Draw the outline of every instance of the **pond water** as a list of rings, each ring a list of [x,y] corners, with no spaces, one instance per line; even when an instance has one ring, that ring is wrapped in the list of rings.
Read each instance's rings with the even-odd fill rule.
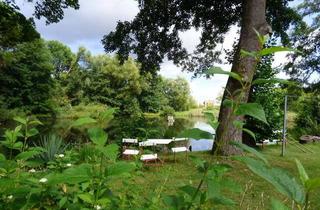
[[[206,139],[202,139],[198,140],[191,139],[190,142],[192,149],[192,151],[204,151],[211,150],[213,145],[213,140]],[[209,132],[213,134],[215,134],[215,130],[203,119],[194,119],[195,123],[193,126],[193,128],[198,128],[205,131]]]
[[[206,119],[200,117],[179,118],[175,118],[173,125],[169,126],[166,118],[152,117],[153,118],[127,119],[120,119],[112,121],[107,129],[108,134],[111,141],[116,142],[121,142],[121,138],[137,138],[141,139],[156,138],[170,138],[177,137],[179,133],[187,129],[194,128],[198,128],[209,132],[214,134],[215,133],[209,124],[206,123]],[[43,135],[50,133],[54,133],[64,137],[65,140],[71,143],[78,143],[84,140],[84,136],[79,131],[75,130],[71,130],[66,131],[70,125],[73,120],[69,119],[56,119],[54,120],[46,118],[48,119],[40,119],[44,124],[44,126],[39,127],[40,133]],[[192,147],[192,151],[200,151],[211,150],[213,142],[213,139],[204,139],[198,140],[190,139],[189,143]],[[4,126],[3,128],[2,126],[1,133],[3,133]]]
[[[132,138],[140,137],[144,137],[144,139],[151,138],[171,138],[176,137],[183,131],[187,129],[194,128],[198,128],[205,131],[215,134],[214,129],[207,123],[205,118],[194,117],[184,118],[176,118],[173,124],[169,126],[167,121],[163,118],[155,117],[157,118],[147,118],[142,121],[131,124],[132,125],[137,124],[137,126],[133,128],[130,133],[131,126],[126,126],[121,129],[117,128],[109,129],[112,137],[112,132],[117,130],[121,132],[128,131],[126,135],[119,138],[127,138],[134,137]],[[212,149],[213,141],[212,139],[202,139],[198,140],[190,139],[189,144],[193,151],[206,151]],[[145,137],[143,134],[134,132],[134,129],[139,129],[139,126],[143,126],[143,130],[145,130]]]

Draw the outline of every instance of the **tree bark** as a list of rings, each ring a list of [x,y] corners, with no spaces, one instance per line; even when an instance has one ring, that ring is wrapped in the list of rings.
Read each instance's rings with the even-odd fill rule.
[[[223,101],[228,98],[244,103],[247,102],[251,84],[255,71],[257,63],[256,59],[250,56],[240,57],[240,51],[241,49],[249,52],[261,50],[262,47],[254,30],[255,28],[262,36],[269,32],[270,27],[266,21],[266,0],[243,0],[243,11],[242,15],[240,37],[237,50],[234,56],[232,67],[231,71],[241,75],[247,87],[240,96],[238,90],[242,88],[241,84],[236,80],[230,77],[229,78],[224,93],[222,102],[220,107],[219,118],[219,125],[217,129],[215,141],[212,151],[217,154],[222,155],[233,155],[241,153],[241,150],[229,144],[232,141],[242,142],[242,132],[240,129],[236,129],[232,122],[235,120],[243,120],[243,117],[235,116],[230,107],[223,106]]]

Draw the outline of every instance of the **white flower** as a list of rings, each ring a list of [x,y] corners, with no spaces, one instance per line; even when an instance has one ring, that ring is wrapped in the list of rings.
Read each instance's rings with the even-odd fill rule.
[[[7,197],[10,201],[13,197],[13,195],[10,195]]]
[[[30,169],[29,172],[31,173],[35,173],[37,171],[34,169]]]
[[[95,207],[96,210],[100,210],[101,208],[101,206],[97,205]]]
[[[42,178],[38,181],[41,183],[45,183],[49,180],[46,178]]]
[[[69,163],[65,165],[68,167],[71,167],[72,165],[73,164]]]
[[[64,156],[64,154],[59,154],[58,157],[63,158]]]

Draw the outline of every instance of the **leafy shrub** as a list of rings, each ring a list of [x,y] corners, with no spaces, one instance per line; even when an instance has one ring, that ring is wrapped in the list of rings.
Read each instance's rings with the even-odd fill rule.
[[[164,117],[169,116],[173,116],[175,115],[175,111],[172,107],[168,106],[167,106],[163,107],[163,108],[160,113],[160,116]]]
[[[307,135],[316,135],[320,136],[320,95],[319,95],[315,93],[308,93],[310,94],[306,94],[299,98],[298,107],[298,111],[297,116],[295,121],[296,125],[294,129],[294,133],[298,139],[301,135],[309,134]]]
[[[45,152],[41,153],[39,156],[40,159],[46,163],[47,163],[54,160],[56,155],[61,154],[63,154],[65,150],[66,150],[68,145],[67,145],[64,143],[62,138],[54,134],[49,134],[45,136],[43,136],[41,137],[39,143],[35,146],[41,147],[45,149]]]

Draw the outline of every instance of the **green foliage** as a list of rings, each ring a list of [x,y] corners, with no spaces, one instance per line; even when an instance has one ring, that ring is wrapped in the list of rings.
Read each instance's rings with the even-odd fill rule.
[[[269,164],[266,158],[260,153],[254,149],[244,144],[243,144],[236,142],[232,142],[232,144],[244,150],[245,151],[249,152],[253,154],[260,159],[267,165],[269,165]]]
[[[178,137],[182,137],[196,139],[196,140],[203,139],[211,139],[213,138],[213,134],[210,133],[199,129],[197,128],[193,128],[191,129],[185,130],[178,135]]]
[[[173,108],[169,106],[165,106],[161,109],[160,116],[164,117],[171,116],[175,116],[175,112],[174,108]]]
[[[64,9],[68,8],[79,9],[79,4],[78,0],[68,1],[59,1],[55,0],[51,1],[46,0],[42,1],[36,0],[31,0],[27,2],[35,4],[34,8],[34,12],[33,14],[36,18],[41,19],[39,18],[44,17],[46,20],[46,24],[55,23],[56,23],[63,19],[64,15]],[[19,10],[19,8],[14,0],[6,0],[5,2],[17,10]]]
[[[80,118],[75,121],[71,124],[71,127],[80,127],[85,125],[92,124],[97,122],[96,120],[90,117],[83,117],[81,118]]]
[[[179,78],[173,80],[171,79],[165,79],[164,82],[165,86],[164,89],[164,93],[168,99],[168,105],[172,107],[175,111],[185,111],[190,109],[191,107],[191,101],[192,97],[190,95],[190,87],[188,81],[180,77],[177,77]]]
[[[40,153],[39,157],[43,162],[48,163],[49,161],[53,161],[58,154],[63,154],[67,148],[68,145],[67,145],[64,143],[62,138],[54,134],[49,134],[45,136],[43,136],[41,137],[39,142],[35,144],[35,145],[44,149],[45,150],[41,155]]]
[[[34,24],[32,20],[27,18],[13,7],[1,0],[0,5],[0,11],[1,15],[0,20],[0,55],[1,67],[3,64],[3,59],[9,55],[2,51],[4,49],[9,49],[16,46],[16,45],[24,42],[28,42],[40,38],[39,33],[35,30]]]
[[[301,96],[298,100],[297,108],[298,112],[295,121],[296,126],[295,126],[293,134],[298,138],[302,135],[314,135],[319,136],[320,134],[320,105],[319,101],[320,99],[320,95],[316,93],[308,93],[310,94],[305,94]]]
[[[53,73],[55,77],[59,78],[60,74],[67,72],[67,73],[71,71],[75,61],[75,56],[72,52],[70,48],[61,43],[57,41],[47,41],[46,43],[47,47],[50,51],[52,58],[52,63],[54,67],[54,73]]]
[[[275,77],[279,70],[272,67],[273,56],[266,56],[262,58],[258,64],[256,73],[253,80],[251,89],[249,97],[249,102],[253,102],[258,103],[263,107],[268,125],[261,121],[248,116],[246,118],[246,124],[244,127],[255,133],[255,139],[250,136],[246,135],[243,136],[245,142],[249,143],[257,141],[262,141],[267,139],[272,140],[280,138],[278,131],[282,129],[283,115],[283,107],[284,95],[287,93],[278,85],[292,85],[293,83],[286,80],[275,78]],[[273,45],[274,41],[271,40],[266,43],[266,45]]]
[[[107,135],[104,131],[103,129],[99,128],[89,128],[88,130],[88,134],[91,141],[95,144],[100,146],[104,146],[106,144],[108,136]]]
[[[4,136],[4,141],[1,141],[1,144],[6,147],[10,149],[10,160],[12,157],[12,150],[17,150],[21,151],[23,146],[23,143],[18,141],[18,137],[22,137],[22,133],[20,131],[22,127],[23,126],[18,126],[13,130],[6,130]]]
[[[312,1],[304,0],[299,2],[298,6],[296,8],[300,15],[301,15],[301,19],[292,30],[290,35],[291,43],[294,47],[298,49],[301,53],[295,53],[290,55],[290,59],[285,67],[286,72],[295,80],[301,81],[306,86],[311,86],[313,82],[315,84],[320,83],[316,80],[313,80],[320,74],[319,67],[319,61],[318,56],[320,47],[319,36],[320,36],[319,29],[320,26],[319,21],[320,14],[319,5],[319,1]]]
[[[241,82],[242,80],[241,76],[236,73],[228,71],[224,71],[221,67],[210,67],[209,69],[205,71],[205,74],[209,76],[216,74],[220,74],[227,75],[232,78],[237,80],[237,81]]]
[[[51,64],[51,58],[50,53],[46,47],[44,41],[38,40],[33,42],[18,44],[14,49],[7,52],[12,58],[3,68],[1,67],[2,72],[0,76],[0,83],[2,84],[0,88],[0,95],[2,100],[5,99],[5,103],[0,101],[0,104],[5,106],[6,109],[21,108],[34,113],[45,113],[50,112],[52,108],[49,100],[51,96],[51,91],[53,87],[53,80],[51,76],[53,68]]]
[[[256,174],[272,184],[276,190],[277,189],[280,192],[285,195],[299,204],[304,204],[305,200],[305,192],[303,187],[290,175],[285,171],[279,168],[271,167],[273,168],[271,168],[261,161],[253,159],[254,158],[244,157],[238,158],[238,161],[239,160],[246,164],[249,168],[251,170]]]
[[[192,160],[198,168],[201,173],[203,173],[203,177],[200,182],[197,188],[189,185],[184,186],[179,188],[181,193],[174,195],[164,196],[164,203],[172,209],[178,210],[179,209],[199,209],[207,204],[211,206],[223,205],[230,206],[236,205],[233,200],[224,196],[224,192],[229,191],[241,193],[241,189],[236,183],[229,179],[224,177],[226,172],[228,172],[232,167],[228,165],[224,164],[215,164],[210,166],[208,162],[202,160],[194,157],[190,160]],[[206,190],[201,190],[204,185]]]
[[[236,110],[237,111],[235,111],[237,115],[247,115],[257,119],[267,124],[268,124],[267,119],[266,121],[265,113],[262,106],[260,104],[254,103],[243,103],[245,104],[240,104]]]
[[[286,171],[280,168],[269,165],[265,158],[258,152],[253,149],[241,144],[235,144],[238,146],[255,155],[264,161],[258,160],[254,158],[248,157],[236,157],[234,158],[246,164],[249,169],[256,174],[267,181],[274,186],[274,188],[291,200],[295,201],[299,209],[308,209],[310,204],[309,203],[309,197],[311,191],[320,187],[319,178],[310,179],[308,175],[300,161],[296,159],[296,163],[302,185],[291,175]],[[273,209],[287,209],[287,207],[283,204],[277,200],[272,199],[271,205]]]
[[[139,96],[139,100],[140,106],[143,112],[153,113],[157,113],[169,104],[168,98],[167,97],[165,93],[165,89],[166,85],[164,78],[160,76],[154,76],[150,74],[146,74],[142,76],[144,81],[145,81],[145,85],[142,89],[142,91],[140,95]]]
[[[286,206],[280,201],[276,199],[273,198],[271,201],[271,204],[272,210],[290,210],[290,208]]]
[[[22,130],[21,133],[21,138],[22,136],[24,140],[23,144],[22,151],[25,151],[28,147],[27,140],[34,136],[38,135],[39,133],[39,132],[35,126],[42,125],[42,122],[41,122],[37,119],[31,116],[29,116],[24,118],[20,117],[15,117],[14,120],[19,123],[21,124],[17,127],[20,127],[20,125]]]
[[[135,163],[117,161],[119,147],[114,144],[105,145],[106,138],[106,133],[100,128],[92,128],[87,131],[92,142],[92,146],[96,152],[92,153],[87,153],[89,162],[87,163],[79,162],[77,150],[67,151],[63,149],[65,153],[56,154],[62,152],[61,139],[51,136],[46,139],[55,141],[54,145],[48,146],[49,141],[42,145],[47,148],[37,147],[31,148],[27,151],[19,153],[14,160],[7,160],[2,154],[0,160],[0,172],[1,176],[0,185],[0,208],[5,209],[17,208],[19,209],[24,208],[28,209],[33,208],[78,208],[95,208],[118,209],[121,202],[119,197],[111,193],[109,186],[111,181],[122,176],[128,177],[135,171],[136,167]],[[40,154],[50,152],[50,160],[45,170],[39,171],[32,169],[29,170],[30,165],[26,161],[40,155],[48,156],[49,154]],[[15,119],[24,125],[30,125],[29,120],[20,118]],[[110,112],[106,112],[104,118],[110,118]],[[20,132],[21,126],[16,129],[16,132]],[[17,138],[13,136],[13,141]]]
[[[146,85],[143,89],[139,98],[140,105],[142,110],[146,112],[156,113],[164,110],[168,107],[172,107],[174,111],[185,111],[195,106],[195,102],[191,95],[190,87],[188,81],[183,78],[179,77],[175,79],[170,79],[164,78],[160,76],[152,76],[149,74],[144,75],[144,80],[146,81]]]

